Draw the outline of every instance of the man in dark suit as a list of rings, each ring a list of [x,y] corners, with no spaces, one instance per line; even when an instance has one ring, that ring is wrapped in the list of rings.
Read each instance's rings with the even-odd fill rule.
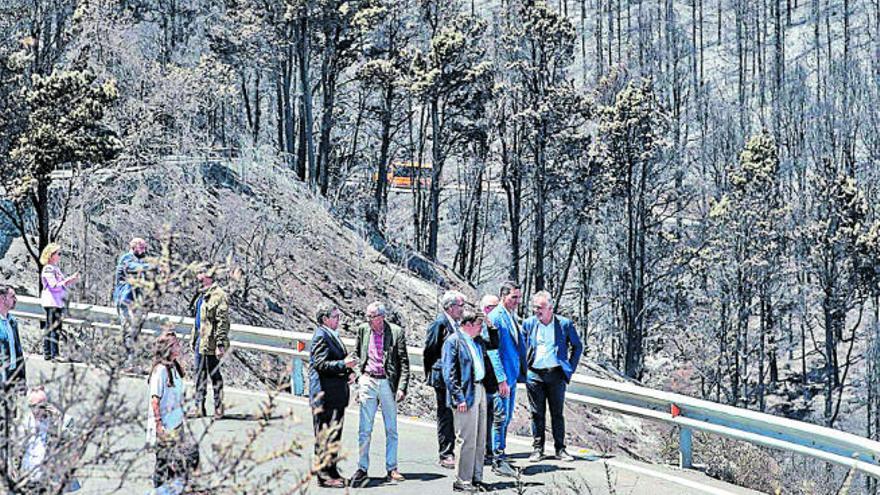
[[[438,447],[440,466],[449,469],[455,469],[455,459],[454,454],[455,436],[452,410],[447,406],[446,387],[443,379],[441,358],[444,340],[456,330],[461,317],[465,301],[464,295],[456,291],[447,291],[441,298],[442,311],[427,329],[423,358],[427,383],[434,388],[436,400]]]
[[[342,432],[345,409],[349,401],[349,384],[354,382],[357,359],[352,355],[347,355],[346,349],[337,332],[340,316],[339,309],[331,305],[324,305],[319,308],[316,314],[316,320],[319,326],[314,333],[311,345],[309,377],[310,385],[310,403],[312,410],[316,441],[315,450],[316,460],[312,464],[318,467],[316,474],[320,487],[345,488],[345,482],[337,468],[338,453]]]
[[[534,315],[523,322],[523,331],[526,337],[527,375],[527,390],[532,420],[533,452],[528,460],[535,462],[542,460],[545,440],[546,410],[548,405],[550,410],[554,443],[557,459],[565,461],[573,461],[574,457],[565,450],[564,398],[566,387],[577,367],[584,348],[571,320],[554,314],[554,302],[548,291],[539,291],[532,296],[531,302]]]

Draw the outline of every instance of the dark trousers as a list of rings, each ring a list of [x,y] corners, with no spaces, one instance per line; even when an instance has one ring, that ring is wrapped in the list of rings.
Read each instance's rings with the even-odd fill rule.
[[[527,380],[527,392],[532,422],[533,450],[544,452],[546,421],[546,410],[549,403],[554,444],[554,448],[558,452],[565,448],[564,399],[566,384],[564,374],[559,366],[548,370],[529,369]]]
[[[200,460],[198,445],[188,442],[184,437],[183,425],[168,433],[168,438],[158,440],[156,450],[156,461],[152,478],[154,487],[159,487],[173,480],[180,478],[186,481],[191,473],[198,468]]]
[[[453,419],[453,411],[448,406],[446,402],[447,391],[445,385],[434,387],[437,403],[437,430],[439,459],[450,458],[454,456],[455,434]]]
[[[495,408],[494,409],[495,393],[491,394],[487,393],[487,413],[486,446],[485,460],[491,462],[493,461],[494,455],[493,439],[492,438],[493,426],[495,422],[494,414]]]
[[[335,407],[323,406],[319,413],[313,409],[313,424],[315,435],[315,453],[316,463],[322,466],[316,473],[317,477],[321,480],[342,478],[337,466],[339,448],[341,448],[341,440],[344,422],[344,416],[345,406]],[[338,446],[337,450],[328,453],[327,451],[334,443]],[[322,437],[319,433],[331,427],[326,437]],[[329,459],[324,458],[329,455]]]
[[[43,339],[43,355],[46,360],[55,359],[58,355],[58,345],[61,334],[62,326],[62,308],[48,307],[45,308],[47,317],[46,322],[45,333]]]
[[[220,371],[220,362],[216,355],[196,353],[196,387],[195,398],[196,406],[199,410],[204,412],[204,405],[207,392],[207,382],[209,374],[213,386],[214,410],[215,413],[222,408],[222,402],[223,380]]]

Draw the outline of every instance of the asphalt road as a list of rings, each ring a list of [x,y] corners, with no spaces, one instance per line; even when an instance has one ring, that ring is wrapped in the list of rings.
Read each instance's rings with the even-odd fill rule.
[[[238,460],[241,464],[234,479],[227,477],[227,487],[236,482],[256,488],[230,488],[231,492],[296,493],[342,493],[342,490],[320,489],[314,480],[299,489],[296,485],[309,470],[313,438],[310,415],[306,399],[287,395],[279,396],[273,418],[262,429],[257,418],[268,394],[226,388],[227,418],[216,422],[205,419],[190,420],[197,435],[209,429],[201,444],[202,465],[206,474],[220,476],[225,467]],[[672,467],[647,464],[620,457],[601,458],[587,449],[569,448],[570,452],[579,457],[575,462],[565,463],[550,459],[535,464],[527,461],[531,440],[522,438],[511,438],[507,447],[516,465],[522,469],[521,483],[527,493],[571,493],[652,495],[667,494],[734,494],[757,493],[719,482],[695,471],[683,471]],[[399,417],[399,467],[407,480],[397,484],[384,483],[384,435],[381,418],[377,417],[373,433],[370,474],[372,478],[366,488],[350,490],[354,493],[429,494],[452,493],[452,471],[439,467],[436,461],[436,437],[434,424],[414,418]],[[154,458],[151,453],[138,450],[144,443],[143,429],[134,427],[118,433],[114,439],[115,445],[131,448],[132,470],[123,476],[120,465],[96,465],[84,468],[78,474],[83,486],[80,494],[143,494],[151,488],[149,478]],[[356,468],[358,409],[354,405],[347,410],[343,439],[345,459],[339,465],[343,474],[350,475]],[[142,423],[146,421],[146,382],[144,377],[124,377],[117,390],[131,407],[142,412]],[[28,369],[30,386],[47,380],[51,391],[52,375],[67,373],[75,366],[81,374],[83,365],[52,365],[35,356],[29,356]],[[487,467],[484,478],[500,493],[518,493],[514,479],[496,477]],[[294,441],[300,442],[299,455],[273,459],[272,455]],[[252,441],[254,456],[264,459],[258,463],[241,454],[241,446]],[[97,381],[99,375],[89,372],[84,380]],[[123,487],[117,486],[124,476]]]

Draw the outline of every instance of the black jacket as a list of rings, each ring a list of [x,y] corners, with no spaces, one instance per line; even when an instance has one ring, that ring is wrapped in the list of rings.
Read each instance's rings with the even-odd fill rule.
[[[444,341],[453,331],[453,329],[446,314],[441,312],[436,319],[430,324],[427,330],[425,344],[423,354],[423,362],[426,375],[426,380],[428,384],[436,388],[445,387],[442,370],[441,358]]]
[[[497,329],[488,319],[484,321],[484,330],[483,334],[474,339],[482,344],[484,362],[487,375],[483,380],[483,384],[486,390],[487,394],[494,394],[498,392],[498,383],[491,360],[488,354],[489,350],[497,350],[499,346],[499,338]]]
[[[353,370],[345,366],[344,362],[347,352],[340,340],[339,342],[322,327],[315,330],[311,344],[309,373],[310,405],[314,408],[318,407],[335,408],[346,407],[349,401],[349,390],[348,379]]]

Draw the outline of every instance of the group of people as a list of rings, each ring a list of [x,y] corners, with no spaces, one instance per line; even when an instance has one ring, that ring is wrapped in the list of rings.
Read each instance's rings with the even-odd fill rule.
[[[580,360],[583,346],[571,320],[554,314],[554,301],[547,291],[539,291],[531,297],[532,316],[521,322],[518,313],[523,291],[513,282],[501,284],[498,295],[486,294],[474,310],[461,292],[447,291],[441,298],[442,311],[427,328],[423,358],[427,384],[433,388],[436,400],[438,459],[441,467],[455,470],[453,491],[486,491],[482,469],[489,464],[496,475],[514,477],[518,472],[507,456],[507,431],[515,412],[517,383],[526,384],[534,447],[529,460],[535,462],[544,458],[546,415],[549,406],[555,457],[566,462],[575,458],[566,451],[563,407],[566,387]],[[355,349],[348,349],[339,336],[340,310],[335,305],[321,305],[315,316],[317,326],[311,342],[309,376],[315,443],[314,471],[321,487],[363,486],[369,482],[370,444],[375,417],[381,409],[385,432],[385,481],[404,482],[398,463],[397,405],[406,399],[411,377],[406,335],[402,328],[386,320],[387,309],[382,302],[372,302],[365,310],[366,322],[357,327]],[[190,346],[194,355],[196,382],[195,404],[187,413],[184,403],[182,347],[174,331],[164,330],[154,342],[152,364],[148,375],[149,389],[147,443],[156,447],[155,487],[181,486],[198,464],[198,447],[186,441],[185,418],[206,416],[207,380],[213,383],[215,420],[224,417],[223,382],[219,366],[229,347],[229,312],[227,294],[214,280],[215,271],[207,267],[196,276],[201,289],[196,300]],[[61,246],[51,242],[41,254],[41,301],[47,313],[42,352],[47,360],[58,359],[63,314],[68,288],[78,280],[78,274],[68,277],[60,269]],[[135,237],[117,261],[113,297],[128,346],[136,340],[139,327],[131,323],[139,307],[139,287],[131,282],[152,269],[146,258],[147,242]],[[0,376],[7,388],[27,390],[24,358],[16,320],[8,313],[15,305],[15,291],[9,286],[0,286]],[[359,408],[357,470],[348,478],[343,477],[337,466],[346,407],[354,384]],[[33,392],[36,404],[46,403],[45,391]]]
[[[184,432],[184,417],[202,417],[207,415],[205,407],[208,380],[213,384],[214,420],[224,417],[223,386],[220,363],[229,346],[228,334],[230,325],[227,294],[219,285],[214,283],[215,269],[205,266],[196,276],[199,287],[190,342],[195,364],[196,388],[194,406],[185,414],[183,380],[185,373],[180,361],[182,350],[176,334],[171,330],[163,331],[153,343],[153,358],[148,376],[149,388],[149,402],[147,428],[147,444],[155,447],[156,455],[153,483],[163,493],[181,492],[188,476],[198,465],[198,448],[188,441]],[[47,451],[49,424],[69,427],[71,419],[62,415],[49,404],[48,395],[42,387],[27,388],[25,360],[17,322],[10,312],[16,304],[15,290],[9,285],[0,285],[0,376],[7,398],[28,397],[29,416],[20,421],[32,434],[28,437],[21,463],[22,469],[35,471],[27,476],[35,494],[44,486],[38,469]],[[70,286],[79,279],[79,275],[65,276],[60,267],[62,248],[58,243],[49,243],[41,253],[41,288],[40,301],[47,315],[42,344],[44,358],[48,361],[57,360],[63,336],[62,320]],[[142,301],[138,283],[132,283],[153,269],[146,259],[148,244],[143,238],[133,238],[129,244],[129,251],[121,255],[117,262],[112,296],[124,333],[125,348],[131,355],[134,351],[133,344],[141,328],[133,321]],[[68,490],[78,488],[78,484],[68,483]]]
[[[555,314],[553,297],[546,291],[539,291],[530,298],[533,315],[521,323],[516,312],[522,300],[521,288],[510,281],[501,286],[498,296],[488,294],[481,299],[479,310],[470,309],[463,293],[448,290],[441,298],[443,310],[427,329],[423,357],[427,383],[434,389],[436,400],[438,458],[440,466],[455,470],[453,491],[476,492],[491,488],[483,481],[483,465],[491,465],[495,475],[513,477],[518,473],[506,454],[507,430],[515,412],[517,383],[526,384],[532,428],[533,449],[528,461],[537,462],[544,458],[546,415],[549,407],[555,456],[562,461],[575,460],[565,447],[564,393],[584,348],[571,320]],[[398,466],[397,404],[405,399],[411,377],[404,330],[385,320],[386,308],[381,302],[371,303],[366,309],[367,322],[358,327],[355,348],[349,351],[338,335],[340,312],[336,306],[326,305],[318,308],[310,355],[310,403],[313,413],[315,437],[315,473],[321,487],[364,486],[368,481],[370,441],[376,412],[381,408],[386,434],[385,482],[399,482],[405,479]],[[337,467],[345,410],[349,403],[350,387],[356,384],[359,405],[358,466],[351,478],[344,478]]]
[[[181,493],[186,488],[190,477],[199,467],[199,447],[185,427],[185,418],[200,418],[206,416],[207,381],[211,380],[213,391],[213,420],[219,420],[225,416],[221,363],[229,347],[229,331],[230,325],[228,296],[222,287],[215,283],[216,271],[213,266],[203,266],[196,276],[199,289],[194,305],[194,320],[189,343],[193,355],[195,382],[194,404],[187,412],[183,379],[186,374],[182,364],[183,348],[175,332],[171,329],[163,330],[153,344],[152,361],[148,375],[149,399],[146,444],[155,448],[156,460],[152,481],[158,493]],[[126,347],[131,347],[140,330],[135,321],[142,300],[139,288],[131,283],[153,268],[146,260],[147,244],[143,238],[133,238],[129,244],[130,250],[119,257],[116,268],[113,298],[123,328]]]

